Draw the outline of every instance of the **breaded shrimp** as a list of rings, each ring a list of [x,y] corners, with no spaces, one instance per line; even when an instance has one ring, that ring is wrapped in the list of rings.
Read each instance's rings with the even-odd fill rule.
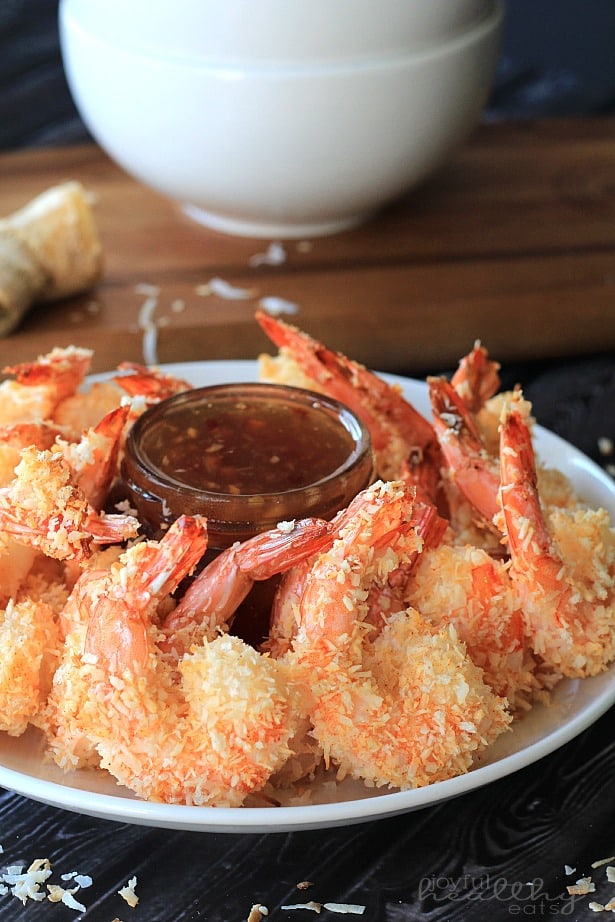
[[[207,540],[203,521],[183,516],[170,527],[160,542],[142,542],[125,551],[120,566],[102,574],[88,573],[86,582],[77,585],[75,598],[88,624],[75,630],[71,651],[56,674],[47,731],[54,759],[61,765],[90,764],[94,754],[99,757],[101,766],[143,798],[164,802],[240,806],[250,792],[260,790],[292,753],[288,745],[299,723],[294,691],[282,666],[231,635],[221,634],[212,642],[205,640],[179,659],[161,653],[159,646],[158,607],[190,570]]]
[[[44,705],[51,686],[51,679],[60,655],[60,636],[55,609],[41,598],[30,597],[19,601],[10,600],[4,610],[0,610],[0,719],[0,729],[14,736],[19,736],[35,718]]]
[[[36,362],[8,366],[3,369],[4,374],[12,374],[16,378],[3,381],[0,385],[0,425],[51,419],[58,404],[76,391],[88,372],[93,352],[89,350],[70,346],[66,348],[56,348],[47,354],[39,357]]]
[[[46,554],[57,559],[83,559],[89,556],[91,544],[121,542],[136,535],[139,527],[139,521],[129,515],[106,515],[95,511],[74,481],[70,469],[59,452],[39,451],[32,447],[23,450],[13,480],[9,486],[0,489],[0,531],[29,546],[40,549]]]
[[[339,778],[350,775],[373,785],[413,789],[467,771],[476,756],[507,727],[511,719],[502,700],[483,682],[482,671],[471,662],[452,625],[437,629],[412,608],[382,617],[380,628],[366,621],[368,595],[374,585],[381,585],[400,564],[394,536],[407,510],[399,483],[378,484],[364,492],[364,504],[328,552],[320,554],[307,578],[300,604],[300,624],[291,652],[286,655],[304,696],[314,735],[322,747],[327,762],[337,766]]]
[[[40,450],[47,450],[53,446],[58,435],[62,435],[62,430],[50,422],[32,421],[21,423],[14,423],[0,426],[0,487],[8,485],[13,479],[15,475],[15,469],[21,458],[21,453],[24,448],[34,446]]]
[[[87,500],[94,509],[99,510],[103,507],[113,483],[118,475],[118,466],[124,428],[128,420],[129,406],[120,406],[107,413],[95,426],[83,430],[78,441],[68,441],[60,436],[56,438],[54,448],[60,451],[73,472],[74,482],[83,492]]]
[[[485,681],[498,695],[506,698],[514,714],[528,710],[536,698],[541,696],[545,687],[553,683],[539,670],[529,648],[523,620],[506,564],[489,556],[483,549],[469,545],[463,546],[443,545],[437,548],[428,548],[422,553],[406,590],[406,601],[437,626],[452,624],[473,662],[483,670]]]
[[[439,544],[447,528],[447,522],[440,517],[435,507],[416,502],[412,488],[401,488],[407,508],[407,517],[394,536],[398,543],[405,534],[406,544],[403,562],[397,569],[391,572],[383,585],[374,588],[368,598],[366,620],[377,624],[383,615],[406,607],[403,591],[410,578],[423,545],[434,547]],[[273,599],[268,637],[262,645],[263,649],[278,657],[289,649],[298,627],[300,602],[306,586],[307,579],[316,557],[312,556],[296,564],[284,574]],[[327,549],[359,512],[364,507],[365,497],[363,491],[354,498],[346,509],[340,511],[332,522]]]
[[[605,509],[592,510],[583,508],[555,510],[547,521],[538,494],[536,467],[530,429],[521,414],[511,411],[502,424],[500,453],[502,521],[512,560],[511,576],[532,648],[546,663],[566,676],[579,677],[600,673],[615,657],[615,534]]]

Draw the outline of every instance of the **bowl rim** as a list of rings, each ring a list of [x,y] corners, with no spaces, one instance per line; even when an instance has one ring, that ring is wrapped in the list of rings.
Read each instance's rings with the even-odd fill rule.
[[[314,75],[345,74],[361,72],[395,70],[414,64],[418,65],[448,57],[480,42],[500,29],[504,16],[504,0],[493,0],[481,17],[469,26],[442,41],[424,48],[415,48],[405,53],[390,53],[385,56],[373,54],[345,59],[292,63],[285,61],[243,63],[214,57],[190,55],[180,58],[176,52],[166,54],[143,49],[121,41],[111,41],[108,36],[101,36],[85,26],[69,7],[67,3],[60,2],[59,15],[61,46],[64,55],[65,32],[69,27],[106,47],[146,62],[179,66],[188,70],[213,73],[233,78],[309,77]]]

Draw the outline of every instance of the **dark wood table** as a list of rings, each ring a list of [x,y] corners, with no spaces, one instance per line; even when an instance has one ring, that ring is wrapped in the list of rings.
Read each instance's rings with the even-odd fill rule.
[[[598,439],[615,437],[615,122],[613,118],[482,125],[461,152],[433,180],[361,228],[303,246],[287,241],[280,266],[249,264],[270,242],[220,236],[188,221],[175,206],[133,182],[93,146],[18,152],[0,156],[0,214],[8,214],[45,188],[64,179],[78,179],[96,195],[95,212],[105,246],[106,268],[102,282],[88,295],[32,310],[19,328],[0,342],[0,366],[30,359],[54,346],[71,343],[95,348],[95,371],[111,369],[122,359],[144,360],[140,284],[159,286],[157,356],[159,362],[255,357],[267,344],[252,318],[258,297],[276,295],[299,305],[296,321],[309,332],[375,368],[415,375],[451,368],[478,337],[502,363],[505,384],[521,380],[541,422],[565,436],[607,467],[614,459],[599,452]],[[268,907],[271,921],[314,919],[315,912],[279,908],[309,900],[365,905],[364,919],[386,922],[502,920],[512,917],[591,919],[590,899],[606,903],[615,893],[596,861],[615,855],[615,752],[611,711],[557,751],[503,779],[457,798],[399,816],[323,830],[253,833],[187,832],[91,818],[0,791],[0,866],[30,864],[35,858],[50,858],[57,883],[60,873],[91,874],[93,886],[79,892],[88,922],[242,922],[258,902]],[[73,908],[49,903],[24,904],[9,894],[0,896],[2,922],[80,918]],[[195,289],[215,276],[259,292],[251,301],[199,297]],[[573,899],[565,888],[584,875],[593,876],[597,892]],[[139,904],[133,910],[116,894],[135,875]],[[341,916],[323,909],[320,918],[333,922]],[[314,884],[308,891],[296,889],[306,879]]]

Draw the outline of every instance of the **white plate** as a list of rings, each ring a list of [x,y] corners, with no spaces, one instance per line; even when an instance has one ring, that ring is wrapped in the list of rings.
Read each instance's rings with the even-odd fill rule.
[[[0,733],[0,784],[30,798],[73,811],[117,821],[185,830],[228,832],[263,832],[301,830],[357,823],[415,810],[469,792],[521,769],[559,748],[594,722],[615,702],[615,665],[601,675],[581,681],[566,680],[559,684],[550,708],[537,706],[491,747],[480,765],[464,775],[417,790],[379,794],[354,781],[338,786],[334,801],[305,806],[224,808],[180,806],[139,801],[105,774],[86,770],[67,774],[43,761],[40,737],[32,731],[17,739]],[[536,434],[537,451],[543,461],[566,472],[584,498],[607,509],[615,520],[615,483],[596,465],[575,448],[547,430],[538,428]],[[165,370],[198,385],[255,379],[255,362],[209,362],[165,366]],[[425,414],[429,414],[426,384],[388,375],[388,379],[400,382],[407,397]]]

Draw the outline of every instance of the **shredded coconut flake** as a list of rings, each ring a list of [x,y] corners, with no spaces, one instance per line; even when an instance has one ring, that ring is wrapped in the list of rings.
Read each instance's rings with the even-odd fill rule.
[[[567,886],[567,890],[570,895],[587,895],[590,893],[595,892],[595,886],[590,877],[582,877],[573,885]]]
[[[136,907],[139,901],[139,899],[135,892],[135,888],[137,884],[137,879],[134,875],[128,882],[126,886],[120,889],[118,893],[127,903],[132,908]]]
[[[150,297],[156,297],[160,294],[160,290],[159,286],[154,285],[147,283],[140,283],[135,286],[134,290],[136,294],[143,295]]]
[[[259,306],[273,316],[277,316],[283,314],[296,314],[299,310],[298,305],[293,302],[277,296],[265,296],[259,300]]]
[[[276,526],[277,530],[283,534],[291,534],[295,526],[295,520],[289,520],[287,521],[282,521],[278,522]]]
[[[78,886],[74,888],[66,889],[58,885],[48,884],[48,900],[51,902],[61,902],[69,908],[82,912],[86,911],[85,905],[76,900],[74,896],[80,889]]]
[[[321,913],[322,909],[339,914],[355,914],[360,915],[364,913],[366,908],[364,905],[346,903],[330,902],[321,903],[314,901],[285,905],[280,908],[285,911],[296,910],[309,910],[317,913]]]
[[[198,295],[203,296],[208,296],[212,294],[227,300],[247,300],[256,296],[256,291],[253,289],[248,289],[234,286],[222,278],[216,277],[212,277],[207,284],[197,286],[195,290]]]
[[[158,365],[157,350],[158,329],[154,318],[154,314],[158,304],[158,297],[159,289],[155,286],[142,286],[151,290],[149,292],[145,291],[137,292],[147,295],[145,300],[141,306],[138,317],[138,326],[143,332],[143,339],[142,346],[144,362],[148,365]],[[135,290],[141,288],[141,286],[137,286]]]
[[[254,254],[249,260],[250,267],[257,267],[263,265],[279,266],[285,262],[287,257],[286,251],[283,246],[279,241],[272,241],[265,252]]]
[[[85,912],[86,908],[82,903],[75,899],[75,895],[80,889],[92,886],[92,878],[88,875],[82,875],[74,871],[61,875],[61,880],[74,882],[75,886],[71,888],[65,888],[59,885],[47,882],[52,873],[50,859],[35,859],[25,872],[22,865],[13,865],[6,868],[0,875],[0,895],[5,895],[9,892],[25,904],[29,900],[40,902],[47,900],[53,903],[62,903],[68,907],[80,912]],[[41,888],[44,883],[48,892]]]
[[[610,856],[610,857],[594,861],[591,865],[593,869],[597,868],[615,861],[615,856]]]

